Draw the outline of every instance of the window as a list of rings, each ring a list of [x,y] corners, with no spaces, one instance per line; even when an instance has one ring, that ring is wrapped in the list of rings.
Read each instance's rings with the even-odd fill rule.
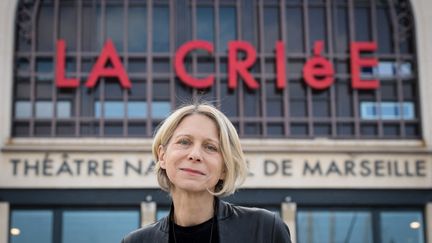
[[[331,243],[335,242],[356,243],[383,243],[392,242],[396,243],[401,242],[424,243],[424,230],[423,215],[421,211],[402,209],[397,211],[393,210],[377,209],[299,209],[297,217],[298,243],[323,243],[327,242]]]
[[[53,242],[52,240],[53,228],[53,212],[49,210],[14,210],[11,214],[11,219],[10,242],[13,243],[23,243],[34,242],[49,243]]]
[[[415,118],[414,113],[414,103],[404,102],[402,105],[397,102],[383,102],[379,103],[373,102],[361,102],[361,115],[362,119],[369,120],[375,120],[379,119],[388,120],[401,120],[399,119],[407,120]]]
[[[10,243],[27,243],[31,242],[46,243],[56,242],[61,243],[74,243],[78,242],[83,243],[116,243],[120,242],[123,236],[139,227],[140,217],[139,210],[117,209],[98,209],[94,210],[66,209],[61,208],[57,209],[12,209],[11,216]]]
[[[228,115],[242,137],[309,138],[318,137],[355,139],[370,138],[381,139],[392,138],[409,139],[421,137],[418,76],[416,66],[414,23],[409,0],[391,1],[339,0],[317,1],[304,0],[290,1],[275,0],[271,1],[257,0],[244,2],[237,0],[203,1],[192,0],[176,1],[127,1],[123,0],[67,1],[28,1],[20,0],[17,12],[12,134],[16,137],[151,137],[158,123],[174,109],[186,102],[199,98],[212,101]],[[249,70],[260,87],[256,90],[248,88],[241,79],[236,89],[228,88],[227,74],[228,58],[228,43],[234,40],[248,41],[257,51],[256,61]],[[112,40],[132,85],[131,90],[123,89],[115,78],[100,78],[94,88],[86,88],[85,83],[107,38]],[[209,41],[215,46],[213,56],[202,50],[192,51],[185,59],[185,68],[191,76],[199,78],[214,74],[215,82],[210,88],[199,90],[188,87],[175,74],[173,66],[174,52],[184,43],[197,39]],[[376,90],[360,90],[351,88],[350,42],[377,42],[378,50],[372,53],[361,53],[366,57],[377,57],[378,65],[372,68],[361,68],[361,79],[378,78],[381,86]],[[303,81],[303,67],[312,54],[314,43],[319,40],[325,41],[322,55],[331,62],[335,70],[333,85],[325,90],[314,90]],[[75,89],[60,89],[55,86],[56,42],[59,38],[67,42],[65,75],[69,78],[79,78],[80,86]],[[286,54],[284,60],[287,71],[286,89],[276,88],[275,42],[279,39],[285,44]],[[240,53],[238,59],[245,58],[244,53]]]
[[[314,211],[312,212],[298,212],[298,237],[299,243],[306,242],[313,242],[332,243],[336,242],[363,243],[372,243],[372,220],[370,212],[354,211]]]

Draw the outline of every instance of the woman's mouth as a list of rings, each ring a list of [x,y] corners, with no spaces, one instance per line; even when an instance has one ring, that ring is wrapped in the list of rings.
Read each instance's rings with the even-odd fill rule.
[[[201,171],[188,168],[180,168],[180,170],[190,173],[195,174],[201,175],[205,175],[205,173],[201,172]]]

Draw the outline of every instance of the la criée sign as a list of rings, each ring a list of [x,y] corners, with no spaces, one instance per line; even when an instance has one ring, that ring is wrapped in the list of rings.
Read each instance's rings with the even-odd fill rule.
[[[249,71],[256,61],[257,53],[254,47],[248,42],[236,40],[228,42],[228,88],[233,89],[237,88],[239,76],[250,89],[259,89],[259,84]],[[85,85],[89,88],[94,88],[100,78],[112,77],[116,78],[121,86],[126,89],[130,89],[132,85],[113,43],[111,40],[107,40],[100,54],[89,75]],[[307,85],[314,89],[320,90],[329,88],[334,82],[334,77],[335,71],[331,62],[322,55],[324,41],[316,41],[313,48],[313,54],[306,62],[303,68],[303,77]],[[214,83],[215,78],[213,74],[201,79],[191,76],[186,70],[184,63],[185,57],[191,52],[195,50],[206,50],[211,56],[214,52],[214,46],[211,42],[200,40],[193,40],[186,43],[179,47],[174,56],[174,67],[177,77],[186,85],[193,88],[203,89],[211,87]],[[378,45],[374,42],[351,42],[350,48],[351,85],[353,89],[375,89],[379,88],[379,81],[376,79],[366,80],[360,78],[361,68],[377,66],[378,62],[376,58],[372,57],[362,57],[360,53],[365,52],[370,53],[376,51]],[[56,53],[55,80],[57,88],[78,88],[80,81],[76,78],[69,78],[65,76],[66,44],[65,40],[58,40],[56,44]],[[285,89],[287,80],[286,55],[285,44],[281,41],[277,41],[275,47],[276,87],[279,89]],[[244,59],[239,60],[237,54],[241,52],[245,53]],[[110,62],[112,66],[106,67],[107,62]]]

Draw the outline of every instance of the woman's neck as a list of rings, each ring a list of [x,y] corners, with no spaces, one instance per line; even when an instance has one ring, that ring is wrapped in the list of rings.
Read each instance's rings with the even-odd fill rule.
[[[200,224],[210,219],[214,216],[214,196],[208,193],[202,194],[197,194],[177,193],[172,191],[172,196],[174,207],[174,222],[178,225],[186,227]]]

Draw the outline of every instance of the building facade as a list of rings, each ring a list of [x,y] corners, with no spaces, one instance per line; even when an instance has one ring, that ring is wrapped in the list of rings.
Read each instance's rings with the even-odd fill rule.
[[[0,243],[49,242],[119,242],[124,234],[166,215],[170,205],[169,195],[159,189],[153,172],[154,162],[151,156],[152,136],[158,125],[174,108],[193,100],[206,100],[216,105],[228,116],[238,130],[249,166],[249,176],[242,188],[225,200],[241,205],[263,207],[278,213],[290,227],[294,242],[432,242],[432,111],[430,107],[432,51],[432,32],[429,25],[432,21],[432,3],[428,0],[199,0],[5,0],[0,2],[0,98]]]

